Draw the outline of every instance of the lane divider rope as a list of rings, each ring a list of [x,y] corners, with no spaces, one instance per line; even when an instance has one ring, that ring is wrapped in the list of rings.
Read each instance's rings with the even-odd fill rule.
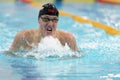
[[[101,28],[102,29],[107,33],[111,35],[120,35],[120,30],[118,30],[112,27],[101,23],[93,20],[87,19],[84,18],[77,15],[73,14],[60,10],[59,11],[60,15],[62,16],[66,16],[70,17],[76,21],[83,23],[90,23],[95,27]],[[39,3],[32,0],[22,0],[22,1],[31,5],[35,7],[41,8],[42,6],[43,5]]]

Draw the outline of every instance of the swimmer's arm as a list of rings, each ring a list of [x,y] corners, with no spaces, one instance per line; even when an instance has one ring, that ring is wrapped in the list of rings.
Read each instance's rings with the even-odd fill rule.
[[[73,36],[72,39],[70,43],[71,47],[74,51],[78,51],[78,49],[75,38]]]
[[[73,35],[69,33],[67,35],[68,39],[67,37],[67,42],[70,48],[75,51],[78,51],[78,49],[76,41]]]
[[[20,45],[21,47],[23,43],[22,40],[22,34],[24,33],[20,32],[18,33],[16,34],[18,35],[16,35],[14,40],[9,50],[8,51],[4,51],[4,54],[11,56],[12,56],[16,57],[17,55],[13,53],[20,50]]]
[[[20,32],[16,35],[14,40],[10,48],[10,51],[16,51],[20,50],[21,47],[24,47],[25,43],[24,36],[24,32],[22,31]]]

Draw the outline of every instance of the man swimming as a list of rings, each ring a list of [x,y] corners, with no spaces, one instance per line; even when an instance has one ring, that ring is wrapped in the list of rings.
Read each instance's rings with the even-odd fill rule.
[[[57,9],[54,4],[50,3],[46,3],[48,4],[45,4],[41,7],[44,7],[39,11],[38,20],[39,24],[39,28],[35,30],[23,30],[18,33],[17,34],[15,37],[14,41],[11,46],[10,49],[12,51],[26,50],[30,50],[33,49],[34,46],[38,46],[38,44],[42,41],[40,40],[47,36],[51,36],[58,39],[63,46],[65,46],[66,42],[67,44],[70,48],[70,49],[74,51],[78,51],[78,50],[77,46],[76,41],[73,35],[67,32],[61,31],[62,30],[57,30],[57,25],[59,18],[58,20],[59,16],[59,13]]]

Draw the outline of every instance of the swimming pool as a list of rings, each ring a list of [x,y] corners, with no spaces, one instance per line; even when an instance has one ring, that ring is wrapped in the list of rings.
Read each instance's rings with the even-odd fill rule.
[[[43,56],[47,58],[31,59],[30,59],[22,57],[15,57],[4,55],[4,51],[8,50],[13,40],[16,33],[21,30],[26,29],[32,29],[37,28],[38,24],[37,21],[37,17],[39,9],[32,6],[21,3],[10,3],[4,2],[6,3],[0,3],[0,54],[0,80],[119,80],[120,78],[120,44],[119,46],[120,40],[120,36],[112,36],[108,34],[101,29],[93,27],[91,24],[87,24],[79,23],[71,19],[70,17],[60,16],[60,20],[58,24],[58,28],[73,33],[77,41],[79,50],[82,52],[82,56],[78,58],[70,59],[64,59],[58,56],[59,57],[49,57]],[[118,16],[120,12],[119,10],[120,6],[115,6],[100,4],[96,4],[86,5],[86,8],[82,3],[79,8],[77,4],[70,4],[64,3],[66,4],[61,4],[63,5],[60,9],[77,14],[78,15],[99,21],[114,27],[118,29],[120,17]],[[111,11],[111,8],[113,8],[113,11]],[[112,20],[115,23],[111,23]],[[113,26],[116,25],[117,23],[117,26]],[[108,11],[108,13],[105,12]]]

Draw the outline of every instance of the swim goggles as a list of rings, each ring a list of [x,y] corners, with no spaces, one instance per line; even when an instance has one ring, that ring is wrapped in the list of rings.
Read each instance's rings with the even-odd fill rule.
[[[58,21],[58,19],[56,18],[51,19],[46,17],[41,17],[42,21],[47,22],[51,21],[55,23],[59,22]]]

